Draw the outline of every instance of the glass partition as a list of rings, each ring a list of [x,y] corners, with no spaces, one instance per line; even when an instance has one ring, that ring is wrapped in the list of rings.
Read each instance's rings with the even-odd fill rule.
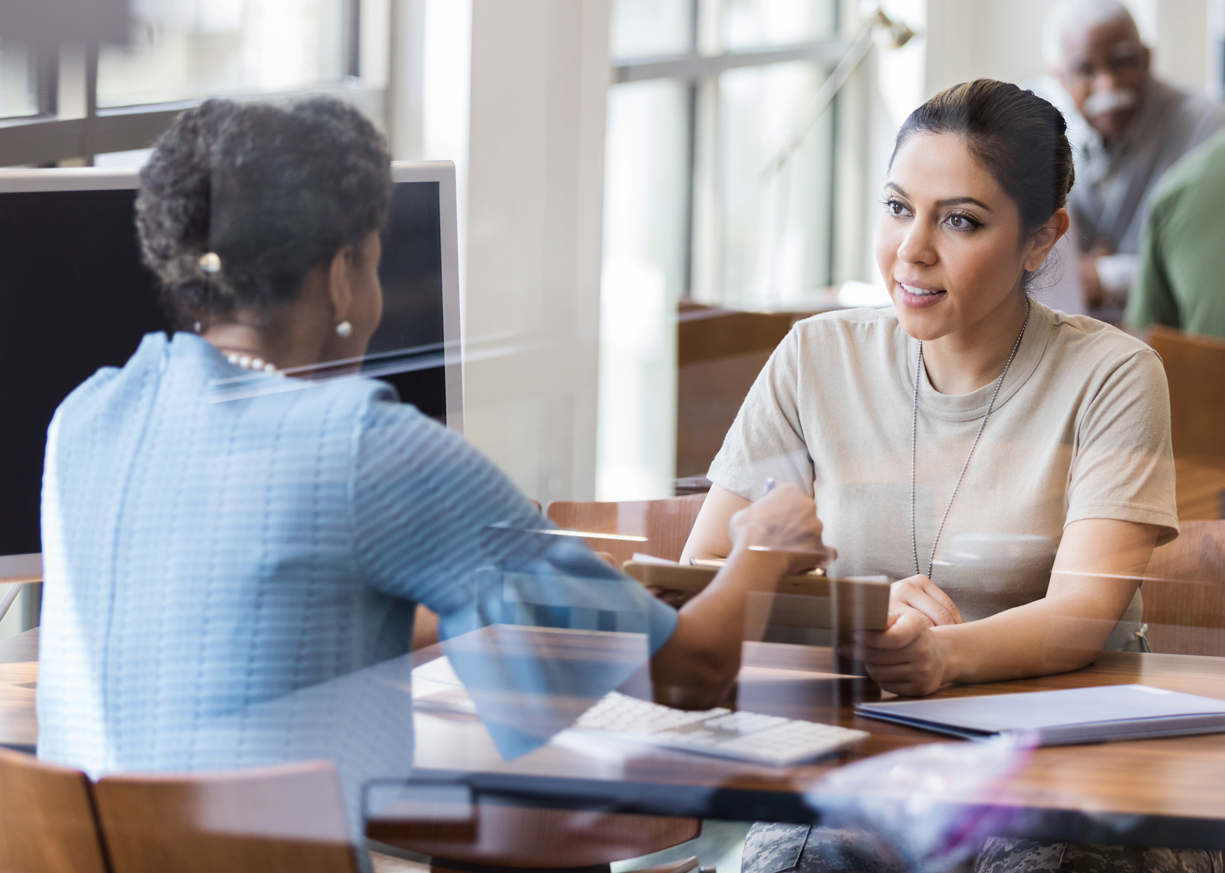
[[[1144,340],[1049,305],[1009,193],[961,136],[928,135],[859,156],[890,182],[853,208],[872,214],[888,308],[823,294],[845,190],[835,172],[840,124],[866,122],[846,103],[820,120],[781,170],[766,170],[830,70],[833,4],[727,2],[614,4],[606,128],[576,99],[556,57],[530,56],[533,117],[475,92],[470,112],[497,114],[501,137],[474,142],[466,194],[452,164],[392,164],[374,127],[346,102],[318,102],[297,118],[287,102],[192,110],[197,125],[153,154],[109,153],[106,168],[0,173],[0,581],[14,560],[44,553],[45,599],[38,632],[0,641],[0,743],[85,772],[111,848],[142,834],[170,852],[220,839],[235,852],[302,852],[334,852],[347,873],[381,868],[368,847],[460,873],[721,868],[719,873],[808,873],[826,869],[998,873],[1010,869],[1213,870],[1225,834],[1225,568],[1222,340],[1150,332]],[[344,75],[330,52],[341,5],[249,2],[172,16],[147,3],[143,44],[104,51],[99,70],[109,108],[217,90],[252,93]],[[277,41],[292,55],[267,79],[243,59]],[[475,7],[473,70],[501,44],[480,19]],[[480,415],[506,448],[496,464],[473,438]],[[471,284],[485,295],[461,297],[460,222],[466,222]],[[724,44],[698,49],[696,15],[713,15]],[[491,173],[481,150],[508,151],[521,178]],[[1140,725],[1135,700],[1190,707]],[[264,32],[250,22],[285,14],[284,26]],[[574,6],[545,5],[590,30]],[[8,819],[0,791],[0,870]],[[580,220],[596,237],[562,234]]]

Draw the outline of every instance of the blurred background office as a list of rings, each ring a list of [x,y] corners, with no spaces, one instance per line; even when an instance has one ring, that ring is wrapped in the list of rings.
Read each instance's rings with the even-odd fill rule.
[[[880,27],[828,108],[818,114],[823,84],[856,43],[874,9],[844,0],[133,0],[96,0],[90,12],[49,25],[25,7],[0,9],[0,166],[137,166],[176,112],[210,95],[274,97],[323,92],[351,100],[386,132],[395,158],[451,160],[456,167],[464,348],[464,434],[538,501],[648,499],[699,486],[701,478],[757,369],[796,317],[833,306],[882,301],[872,249],[879,194],[897,127],[924,99],[953,84],[979,77],[1052,84],[1042,37],[1050,0],[888,0],[882,11],[917,34],[907,41]],[[1219,101],[1225,81],[1225,0],[1128,0],[1142,42],[1152,49],[1152,71],[1162,82]]]

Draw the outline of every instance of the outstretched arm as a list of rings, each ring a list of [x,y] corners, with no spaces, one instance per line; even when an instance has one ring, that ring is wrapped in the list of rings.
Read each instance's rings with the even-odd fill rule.
[[[743,500],[744,508],[723,517],[722,527],[727,549],[720,554],[729,560],[708,586],[681,609],[674,634],[652,659],[651,670],[656,699],[674,706],[706,709],[718,704],[739,670],[748,600],[752,592],[773,592],[781,576],[826,564],[836,555],[823,544],[813,501],[794,485],[781,485],[753,504]],[[701,513],[705,514],[712,501],[709,497]],[[706,518],[714,526],[714,512]]]

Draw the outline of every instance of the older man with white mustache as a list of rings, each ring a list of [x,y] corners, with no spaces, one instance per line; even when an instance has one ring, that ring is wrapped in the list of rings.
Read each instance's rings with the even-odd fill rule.
[[[1080,127],[1080,136],[1072,144],[1077,153],[1076,183],[1070,197],[1076,239],[1081,250],[1080,273],[1087,303],[1092,307],[1121,307],[1138,267],[1141,233],[1149,213],[1153,192],[1162,175],[1178,158],[1225,127],[1225,105],[1163,83],[1150,74],[1151,50],[1143,44],[1132,14],[1117,0],[1058,0],[1045,21],[1044,55],[1047,65],[1059,79],[1085,123],[1070,125],[1069,137]]]

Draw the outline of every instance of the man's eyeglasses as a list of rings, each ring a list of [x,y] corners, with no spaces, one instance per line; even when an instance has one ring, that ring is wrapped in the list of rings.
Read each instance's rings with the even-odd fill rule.
[[[1103,63],[1087,58],[1078,61],[1067,70],[1067,75],[1074,80],[1088,81],[1105,72],[1117,77],[1136,73],[1143,68],[1143,49],[1138,46],[1117,47]]]

